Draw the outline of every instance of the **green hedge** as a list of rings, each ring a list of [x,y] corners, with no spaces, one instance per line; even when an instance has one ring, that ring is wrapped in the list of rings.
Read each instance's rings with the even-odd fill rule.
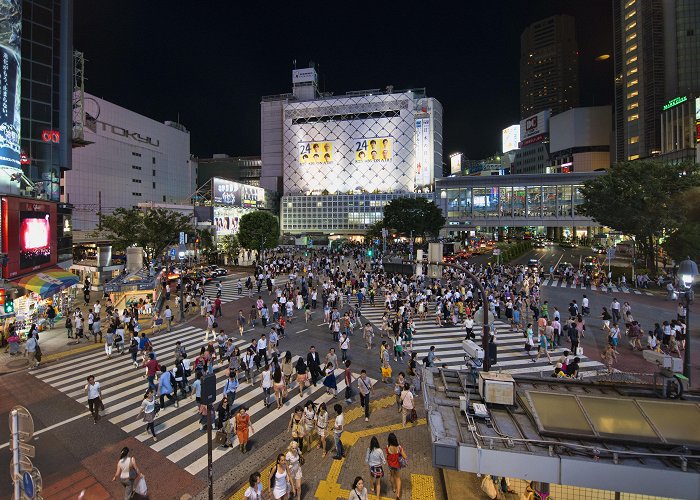
[[[532,248],[532,240],[526,240],[522,241],[518,241],[509,243],[500,243],[496,246],[501,250],[500,259],[501,263],[507,263],[517,258]],[[498,260],[496,256],[492,256],[489,261],[494,265]]]

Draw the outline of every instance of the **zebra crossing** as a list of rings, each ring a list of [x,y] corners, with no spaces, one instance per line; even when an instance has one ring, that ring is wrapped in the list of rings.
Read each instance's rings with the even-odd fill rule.
[[[200,431],[199,416],[195,399],[181,399],[180,406],[176,408],[171,402],[160,410],[155,420],[155,429],[158,440],[154,442],[149,434],[144,432],[145,424],[138,415],[147,385],[144,368],[135,368],[129,355],[115,355],[108,360],[102,351],[93,351],[30,371],[31,375],[48,384],[79,403],[87,406],[85,387],[88,375],[93,375],[101,387],[105,409],[102,413],[103,418],[116,425],[135,438],[145,443],[169,460],[193,474],[206,474],[207,462],[207,434]],[[239,386],[233,408],[246,404],[255,432],[250,438],[256,441],[256,436],[268,427],[278,430],[284,429],[295,406],[302,405],[311,399],[316,404],[332,402],[332,396],[325,393],[325,387],[320,382],[317,387],[311,386],[304,391],[304,397],[299,397],[297,384],[293,382],[283,407],[277,410],[274,401],[270,408],[264,408],[263,394],[259,384],[253,385],[245,381]],[[173,365],[175,344],[179,339],[192,361],[203,343],[205,330],[190,326],[184,326],[153,339],[153,346],[159,363],[171,369]],[[238,445],[236,438],[232,448],[216,447],[213,453],[213,461],[218,461]],[[222,390],[227,374],[226,370],[217,366],[216,375],[218,391]],[[341,368],[335,371],[339,395],[346,385]],[[249,340],[240,337],[234,339],[234,344],[242,348],[249,344]],[[261,381],[258,373],[256,382]],[[92,419],[87,412],[86,419]]]
[[[244,287],[244,285],[240,294],[238,293],[237,284],[238,280],[235,278],[231,278],[231,279],[220,281],[221,285],[221,298],[222,305],[248,296]],[[213,300],[216,298],[217,292],[217,280],[212,280],[204,286],[205,294]]]
[[[583,290],[600,291],[605,292],[607,291],[606,287],[598,287],[595,285],[584,286],[583,284],[576,284],[575,282],[569,283],[562,279],[556,278],[543,278],[540,283],[541,286],[547,286],[557,288],[566,288]],[[653,294],[647,291],[641,291],[633,288],[629,288],[623,285],[619,285],[611,284],[609,289],[613,293],[617,293],[652,296]]]
[[[436,366],[446,365],[450,368],[461,369],[466,368],[464,351],[462,347],[465,331],[463,325],[445,327],[435,324],[432,314],[426,320],[414,319],[416,330],[413,337],[413,351],[417,352],[419,362],[427,355],[431,346],[435,346]],[[509,325],[497,319],[494,323],[497,350],[497,363],[491,367],[491,371],[499,371],[512,374],[541,374],[548,377],[555,369],[544,354],[533,363],[537,350],[536,346],[529,355],[524,349],[525,339],[522,332],[512,332]],[[381,327],[383,312],[382,306],[367,306],[362,307],[362,318],[369,321],[377,328]],[[581,358],[579,373],[585,377],[587,372],[595,373],[605,368],[601,362],[585,357],[585,351]],[[549,351],[553,364],[566,348],[561,347]],[[477,337],[476,342],[481,343],[481,324],[475,324],[474,331]]]

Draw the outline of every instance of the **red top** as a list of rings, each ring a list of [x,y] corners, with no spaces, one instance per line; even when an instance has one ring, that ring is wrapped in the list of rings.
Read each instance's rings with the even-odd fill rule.
[[[147,375],[150,376],[154,376],[159,369],[159,367],[158,362],[154,359],[150,359],[150,360],[146,362],[145,366],[147,367]]]

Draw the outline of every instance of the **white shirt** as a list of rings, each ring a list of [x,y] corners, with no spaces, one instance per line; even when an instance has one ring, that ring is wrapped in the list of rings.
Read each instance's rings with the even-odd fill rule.
[[[262,349],[266,349],[267,347],[267,342],[266,340],[261,338],[257,343],[257,348],[259,352]]]
[[[587,308],[589,305],[589,299],[586,297],[585,296],[582,300],[582,307]]]
[[[264,388],[268,388],[272,387],[271,372],[272,371],[268,370],[262,372],[262,387]]]
[[[87,383],[86,388],[88,395],[88,399],[94,399],[100,397],[100,383],[98,382],[93,383],[95,384],[88,384]]]
[[[344,414],[339,414],[341,415],[336,416],[335,420],[334,433],[339,434],[343,431],[344,427]]]

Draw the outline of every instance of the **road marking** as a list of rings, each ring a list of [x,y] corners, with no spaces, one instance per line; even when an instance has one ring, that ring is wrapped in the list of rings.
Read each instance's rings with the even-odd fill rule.
[[[308,331],[308,327],[307,329],[303,329],[296,332],[293,333],[302,333]]]
[[[87,416],[91,416],[90,412],[88,411],[67,419],[61,422],[52,425],[34,432],[34,437],[48,431],[64,425],[66,424]],[[0,445],[0,449],[3,449],[9,447],[9,442],[4,444]]]

